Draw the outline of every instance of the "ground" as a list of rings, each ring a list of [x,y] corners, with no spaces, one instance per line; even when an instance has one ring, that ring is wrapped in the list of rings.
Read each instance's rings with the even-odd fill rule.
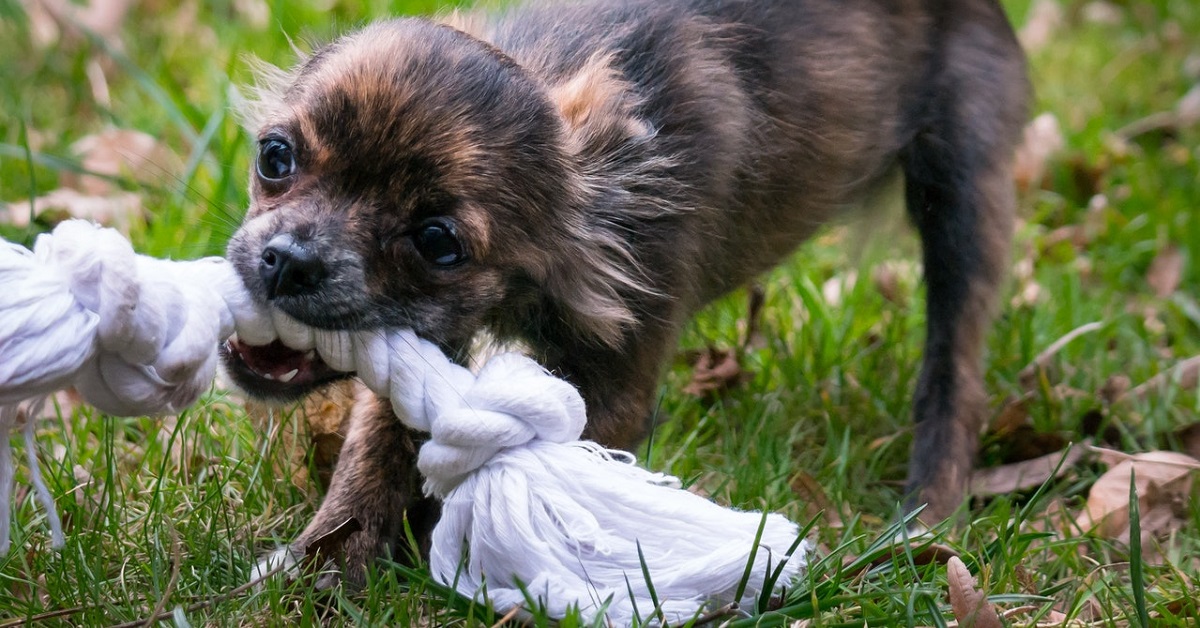
[[[821,558],[774,613],[751,609],[747,623],[825,625],[942,625],[955,619],[947,593],[947,556],[958,554],[1009,624],[1186,625],[1197,613],[1194,582],[1200,574],[1200,503],[1191,484],[1197,462],[1163,453],[1200,455],[1200,361],[1200,269],[1200,5],[1188,0],[1135,2],[1007,0],[1005,5],[1029,50],[1037,102],[1022,160],[1020,215],[1011,276],[988,347],[987,380],[992,420],[980,461],[982,484],[959,520],[903,551],[888,549],[911,433],[909,414],[923,325],[916,240],[897,211],[879,238],[852,224],[829,229],[760,284],[762,308],[748,308],[748,290],[712,305],[688,330],[677,363],[662,386],[659,426],[639,459],[725,504],[777,510],[812,526]],[[0,626],[32,619],[87,625],[139,622],[165,611],[179,624],[331,623],[491,625],[500,617],[430,584],[421,568],[380,567],[366,593],[340,589],[313,595],[310,580],[240,590],[257,555],[297,534],[319,502],[319,489],[292,468],[289,438],[304,421],[289,411],[249,417],[240,400],[215,390],[192,410],[168,419],[105,417],[62,396],[52,417],[38,423],[38,454],[68,530],[66,548],[52,552],[43,514],[19,476],[13,550],[0,559]],[[378,16],[445,8],[440,3],[327,0],[316,6],[258,0],[212,2],[0,0],[0,202],[0,236],[23,243],[71,211],[118,225],[145,253],[181,258],[220,253],[245,206],[250,144],[231,112],[232,86],[250,80],[246,53],[286,66],[292,51]],[[727,360],[723,376],[704,377],[701,354]],[[1136,464],[1139,492],[1136,512],[1129,511],[1129,466]],[[1070,442],[1099,447],[1079,450],[1045,483]],[[1050,456],[1047,472],[1028,481],[1038,456]],[[1143,543],[1130,543],[1130,520],[1141,527]],[[31,224],[28,197],[41,197]]]

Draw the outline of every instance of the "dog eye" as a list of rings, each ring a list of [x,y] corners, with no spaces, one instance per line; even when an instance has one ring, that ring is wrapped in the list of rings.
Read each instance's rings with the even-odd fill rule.
[[[269,139],[261,142],[257,163],[257,171],[260,177],[269,181],[279,181],[293,174],[296,169],[294,154],[291,146],[283,140],[275,139]]]
[[[458,264],[465,260],[467,256],[463,247],[452,224],[441,220],[435,220],[426,223],[418,228],[413,234],[413,241],[418,251],[425,260],[434,265],[446,267]]]

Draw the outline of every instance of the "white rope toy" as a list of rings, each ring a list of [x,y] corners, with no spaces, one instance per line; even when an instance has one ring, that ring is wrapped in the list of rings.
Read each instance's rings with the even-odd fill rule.
[[[443,500],[442,518],[434,529],[430,563],[434,577],[472,597],[485,592],[499,610],[526,603],[525,590],[557,617],[576,605],[590,618],[601,613],[616,625],[628,625],[657,611],[670,622],[685,621],[710,604],[753,601],[769,582],[784,587],[803,571],[809,547],[795,525],[781,516],[730,510],[683,490],[661,485],[663,478],[580,438],[586,418],[584,404],[575,387],[554,377],[527,357],[512,353],[493,357],[476,375],[448,360],[437,347],[407,330],[328,332],[308,329],[287,316],[257,306],[228,262],[218,258],[176,263],[137,255],[120,234],[83,221],[67,221],[37,240],[33,253],[7,242],[0,246],[0,421],[0,434],[12,428],[19,404],[73,384],[88,402],[113,415],[173,413],[195,402],[215,376],[217,344],[236,332],[243,343],[258,345],[307,333],[328,366],[355,372],[369,389],[390,399],[397,416],[410,427],[432,434],[417,458],[427,493]],[[0,438],[0,551],[7,550],[13,468],[8,438]],[[35,484],[32,422],[26,424],[26,443]],[[754,561],[742,600],[733,600],[750,561]],[[54,502],[43,484],[38,493],[50,513]],[[61,528],[51,514],[55,546],[61,546]],[[651,582],[642,577],[643,557]],[[650,585],[661,605],[654,608]]]

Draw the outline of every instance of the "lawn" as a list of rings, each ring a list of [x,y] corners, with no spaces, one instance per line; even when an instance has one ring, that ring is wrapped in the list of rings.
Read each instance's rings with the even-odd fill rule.
[[[924,323],[916,238],[895,206],[876,233],[851,223],[825,230],[783,267],[710,307],[690,326],[661,392],[660,423],[638,459],[726,505],[780,511],[799,523],[815,521],[816,563],[775,610],[752,609],[717,620],[774,625],[944,625],[955,620],[947,594],[947,556],[959,555],[1010,625],[1195,625],[1200,560],[1200,504],[1192,478],[1199,463],[1200,444],[1200,350],[1200,22],[1200,5],[1191,0],[1106,1],[1005,0],[1029,48],[1038,119],[1026,145],[1013,269],[989,343],[987,382],[993,420],[978,463],[994,489],[981,486],[958,520],[908,544],[890,545],[911,434],[909,418]],[[320,502],[318,486],[294,467],[294,434],[307,424],[297,411],[252,412],[230,394],[215,390],[177,418],[106,417],[62,395],[38,426],[38,456],[68,533],[64,549],[53,551],[45,518],[19,466],[12,550],[0,560],[0,627],[30,621],[83,625],[141,624],[163,612],[177,625],[327,623],[492,625],[501,615],[445,592],[420,566],[379,565],[365,591],[313,591],[312,581],[273,579],[259,588],[242,588],[258,555],[297,535]],[[246,54],[287,66],[300,49],[382,15],[436,11],[449,5],[434,1],[324,0],[304,6],[278,0],[184,1],[96,0],[83,9],[64,0],[0,0],[0,225],[0,236],[25,243],[73,210],[126,229],[139,251],[178,259],[221,253],[244,208],[251,143],[230,109],[235,86],[251,80]],[[724,351],[735,354],[741,371],[719,394],[695,394],[696,355]],[[1050,480],[1010,484],[1040,456],[1053,467],[1073,442],[1079,447]],[[1137,464],[1138,509],[1129,512],[1128,467]],[[29,7],[73,7],[71,24]],[[748,309],[749,294],[762,294],[762,309]],[[43,198],[31,220],[29,197]]]

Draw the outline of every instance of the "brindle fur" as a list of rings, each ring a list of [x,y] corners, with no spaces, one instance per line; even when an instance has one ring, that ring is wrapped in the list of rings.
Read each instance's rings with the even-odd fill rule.
[[[1027,84],[1023,55],[996,0],[589,0],[564,6],[529,6],[496,16],[454,15],[440,22],[406,18],[376,23],[319,49],[290,73],[269,72],[249,112],[259,137],[281,133],[295,144],[300,172],[282,186],[255,179],[248,221],[228,249],[252,291],[266,293],[255,269],[267,240],[289,232],[323,259],[329,275],[313,293],[275,298],[274,304],[303,322],[323,328],[410,326],[461,358],[477,331],[523,340],[544,364],[580,387],[589,408],[587,436],[614,447],[633,447],[645,436],[657,382],[684,322],[700,307],[776,264],[817,228],[871,197],[897,168],[905,174],[907,208],[923,240],[929,315],[925,359],[915,397],[916,436],[909,476],[909,505],[928,503],[927,518],[941,519],[959,507],[982,420],[981,344],[1008,254],[1012,221],[1011,155],[1026,114]],[[358,579],[367,561],[396,547],[403,513],[429,512],[412,465],[419,438],[403,429],[386,404],[367,399],[358,407],[329,493],[316,518],[297,541],[301,548],[353,515],[366,526],[347,547],[347,573]],[[415,253],[409,230],[431,215],[454,219],[471,258],[454,268],[434,268]]]

